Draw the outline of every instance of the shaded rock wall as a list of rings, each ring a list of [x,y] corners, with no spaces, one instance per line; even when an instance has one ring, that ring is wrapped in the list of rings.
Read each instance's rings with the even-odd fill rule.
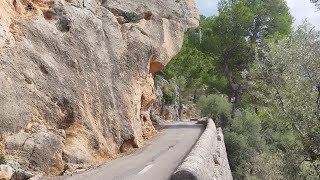
[[[164,121],[180,121],[181,119],[182,112],[181,95],[180,90],[177,84],[174,79],[172,79],[168,81],[163,78],[159,75],[156,79],[155,91],[156,99],[151,108],[151,120],[156,124],[160,124]],[[167,102],[166,98],[165,97],[167,92],[165,91],[169,91],[173,95],[173,99],[171,102]]]
[[[184,32],[198,25],[198,14],[194,0],[147,0],[25,0],[1,0],[0,5],[0,116],[0,152],[4,153],[9,162],[19,163],[23,168],[41,171],[55,176],[64,171],[64,163],[77,163],[102,161],[112,157],[123,149],[130,147],[139,147],[154,131],[149,115],[150,107],[155,100],[153,89],[153,80],[150,72],[154,72],[162,68],[181,49]]]

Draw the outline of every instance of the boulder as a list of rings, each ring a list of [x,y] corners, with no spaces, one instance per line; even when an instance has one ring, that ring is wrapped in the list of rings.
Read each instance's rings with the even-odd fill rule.
[[[10,180],[29,180],[33,175],[31,172],[20,169],[16,169]]]
[[[64,163],[62,159],[62,151],[64,146],[60,137],[60,136],[53,133],[42,127],[38,128],[29,133],[20,132],[6,138],[6,145],[7,153],[9,157],[19,158],[17,159],[19,166],[21,165],[23,169],[27,169],[31,166],[36,168],[34,169],[51,174],[57,174],[62,172],[64,167]]]
[[[0,179],[3,178],[1,179],[7,180],[7,179],[9,180],[12,176],[14,172],[14,170],[8,165],[0,165]]]
[[[7,173],[0,171],[0,180],[10,180],[9,175],[8,177]]]

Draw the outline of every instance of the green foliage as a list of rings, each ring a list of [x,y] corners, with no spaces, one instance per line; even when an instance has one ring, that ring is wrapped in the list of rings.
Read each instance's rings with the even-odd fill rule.
[[[186,78],[184,76],[180,76],[178,77],[177,77],[175,81],[176,81],[177,85],[180,89],[182,91],[184,91],[186,87],[187,83],[186,85],[187,81],[186,83]]]
[[[225,142],[229,159],[230,166],[234,174],[234,179],[243,179],[248,178],[250,170],[254,167],[253,163],[255,156],[262,153],[265,145],[265,143],[261,135],[261,123],[259,117],[254,113],[248,110],[242,111],[244,112],[238,111],[235,116],[235,117],[232,121],[231,126],[224,131],[225,137]]]
[[[136,23],[141,19],[143,18],[142,15],[139,15],[133,12],[126,12],[124,13],[123,14],[123,15],[126,21],[129,22]]]
[[[286,165],[285,172],[292,179],[313,179],[315,173],[320,175],[319,163],[320,157],[320,103],[317,99],[320,93],[317,87],[320,82],[320,75],[319,71],[320,67],[319,38],[320,33],[312,28],[307,22],[301,26],[288,38],[280,40],[276,43],[269,43],[268,47],[261,50],[264,55],[256,66],[257,78],[264,80],[265,87],[268,91],[268,97],[270,106],[272,105],[271,113],[267,116],[261,116],[267,119],[264,123],[266,138],[272,147],[281,151],[289,158],[283,160]]]
[[[228,80],[227,89],[224,93],[231,97],[233,96],[238,100],[242,99],[236,91],[238,90],[235,85],[244,84],[243,80],[240,75],[244,70],[250,70],[250,66],[254,59],[258,47],[263,46],[266,42],[280,38],[290,33],[293,19],[286,4],[285,0],[234,0],[236,1],[221,0],[219,4],[219,16],[203,20],[202,25],[206,26],[207,24],[208,27],[203,28],[204,37],[199,49],[203,52],[215,58],[215,66],[219,75],[224,76]]]
[[[220,95],[210,95],[208,96],[201,96],[197,104],[198,109],[201,111],[201,115],[204,116],[209,117],[214,119],[218,127],[224,127],[227,125],[230,118],[232,107],[232,106],[225,98]]]
[[[171,79],[168,81],[164,79],[163,74],[162,72],[158,72],[160,73],[156,73],[154,77],[154,85],[157,86],[161,87],[163,95],[163,98],[165,102],[165,104],[170,105],[174,103],[176,99],[177,93],[176,95],[176,90],[175,90],[173,85],[172,85],[172,81],[175,81],[175,79]],[[179,80],[182,81],[184,80]],[[179,82],[182,83],[184,82]]]
[[[315,4],[316,8],[320,9],[320,1],[318,0],[310,0],[310,2]]]
[[[4,156],[0,154],[0,166],[2,164],[6,164],[5,157]]]
[[[174,103],[176,96],[175,89],[174,91],[173,87],[168,84],[165,84],[163,87],[162,92],[163,90],[163,97],[165,101],[165,103],[169,105]]]
[[[290,14],[285,0],[222,0],[219,4],[219,17],[200,17],[200,28],[186,34],[182,51],[171,61],[163,72],[166,79],[176,78],[182,93],[182,99],[186,99],[191,96],[198,100],[197,105],[203,116],[208,116],[214,118],[218,126],[223,126],[229,160],[235,179],[278,179],[317,179],[320,175],[320,120],[320,78],[320,47],[319,32],[307,25],[302,26],[293,31],[291,27],[293,18]],[[212,94],[225,94],[229,99],[241,100],[240,106],[232,109],[237,110],[233,119],[230,118],[231,106],[227,100],[219,95],[209,95]],[[242,92],[238,93],[241,84],[244,88]],[[247,76],[241,76],[246,71]],[[199,94],[203,95],[198,101]]]
[[[266,179],[275,180],[283,180],[288,179],[285,174],[282,170],[285,166],[283,163],[283,158],[284,158],[282,154],[277,153],[263,152],[265,153],[255,155],[252,161],[251,166],[252,173],[251,174],[247,174],[247,178],[245,179],[258,180]]]
[[[299,175],[299,179],[314,180],[318,180],[319,178],[320,161],[312,162],[305,161],[300,165],[301,173]]]
[[[179,54],[175,58],[169,62],[164,71],[164,75],[165,79],[170,79],[175,77],[179,82],[180,78],[184,78],[183,87],[180,87],[183,95],[186,97],[189,96],[194,96],[196,92],[202,89],[209,93],[224,92],[227,82],[223,76],[217,75],[217,70],[215,66],[215,59],[211,56],[202,52],[197,48],[200,44],[199,40],[199,36],[195,35],[195,33],[186,33],[183,47]]]

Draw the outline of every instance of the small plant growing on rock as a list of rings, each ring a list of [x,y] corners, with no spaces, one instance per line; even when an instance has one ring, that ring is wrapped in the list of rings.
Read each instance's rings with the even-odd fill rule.
[[[163,97],[165,101],[166,102],[164,103],[169,105],[174,103],[176,96],[176,94],[173,88],[169,85],[165,85],[163,88]]]
[[[128,22],[135,23],[139,22],[139,19],[140,21],[143,17],[142,16],[135,13],[131,13],[131,12],[129,13],[124,13],[123,15],[126,21]]]
[[[0,164],[6,164],[5,157],[4,156],[0,154]]]

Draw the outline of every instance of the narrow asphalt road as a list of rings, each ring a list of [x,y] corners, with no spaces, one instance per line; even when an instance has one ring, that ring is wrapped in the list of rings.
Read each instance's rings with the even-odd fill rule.
[[[178,122],[176,123],[163,125],[163,129],[156,137],[152,139],[142,148],[130,155],[125,157],[110,161],[96,169],[91,170],[63,178],[69,180],[168,180],[173,172],[189,152],[204,130],[204,126],[195,122]]]

